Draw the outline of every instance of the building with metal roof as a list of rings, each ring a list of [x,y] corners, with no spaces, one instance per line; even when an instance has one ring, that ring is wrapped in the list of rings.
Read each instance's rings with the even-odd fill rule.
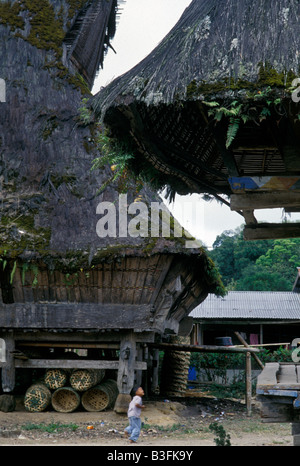
[[[242,333],[248,344],[290,343],[294,338],[300,338],[300,293],[294,291],[288,292],[260,291],[229,291],[225,297],[219,297],[209,294],[206,300],[199,305],[188,315],[193,318],[194,324],[194,328],[192,337],[193,343],[204,344],[214,344],[216,339],[225,335],[232,338],[233,343],[240,344],[237,340],[234,332]]]
[[[219,298],[212,294],[209,295],[206,300],[195,308],[190,315],[196,319],[225,319],[236,320],[245,319],[249,320],[256,319],[271,321],[270,320],[286,320],[291,321],[300,320],[300,294],[292,292],[251,291],[230,291],[225,297]]]

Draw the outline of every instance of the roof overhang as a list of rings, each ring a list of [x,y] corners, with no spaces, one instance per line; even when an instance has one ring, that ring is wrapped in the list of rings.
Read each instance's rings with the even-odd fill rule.
[[[194,0],[186,10],[177,24],[151,54],[133,69],[111,83],[93,98],[92,105],[108,129],[111,137],[130,148],[135,157],[131,168],[138,174],[150,172],[155,181],[168,188],[169,195],[199,193],[215,197],[240,214],[246,223],[245,239],[300,237],[300,224],[261,225],[256,221],[254,210],[266,208],[283,208],[289,212],[300,211],[300,124],[297,91],[299,68],[298,46],[300,2],[290,0],[290,8],[283,14],[281,1],[271,5],[262,0],[247,1],[240,5],[241,11],[237,14],[236,3],[231,0],[212,2]],[[254,193],[258,199],[253,208]],[[263,15],[257,15],[258,9]]]

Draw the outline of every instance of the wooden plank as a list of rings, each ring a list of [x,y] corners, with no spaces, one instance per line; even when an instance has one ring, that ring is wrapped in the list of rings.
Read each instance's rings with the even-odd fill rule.
[[[280,367],[278,375],[278,383],[279,385],[283,384],[288,385],[293,385],[298,384],[297,375],[295,365],[280,365]],[[300,388],[300,383],[299,386]]]
[[[56,289],[55,274],[53,270],[49,270],[47,271],[48,275],[48,285],[49,301],[51,302],[56,301]],[[26,300],[25,301],[26,303]]]
[[[257,382],[257,387],[271,386],[277,385],[277,374],[279,371],[279,363],[275,362],[276,363],[267,363],[264,368],[262,372],[258,375]]]
[[[300,390],[300,384],[298,383],[294,384],[284,383],[273,384],[257,385],[258,390],[259,389],[263,388],[267,390],[275,389],[276,390]]]
[[[150,319],[151,305],[108,304],[100,305],[96,303],[30,303],[24,304],[15,303],[0,306],[0,327],[5,328],[51,328],[60,329],[65,328],[69,329],[76,328],[81,329],[96,328],[109,329],[134,328],[144,330],[151,328]]]
[[[297,377],[296,366],[293,364],[284,364],[284,365],[277,363],[267,363],[264,370],[259,375],[257,381],[257,393],[271,394],[272,389],[273,390],[277,391],[277,395],[280,396],[280,391],[289,390],[300,390],[300,384]]]
[[[103,281],[102,285],[103,287],[102,289],[103,303],[110,303],[111,301],[112,289],[111,291],[112,277],[112,265],[110,264],[105,263],[103,266]],[[125,301],[120,301],[123,302],[127,302]]]
[[[21,272],[22,270],[20,266],[18,265],[16,268],[13,280],[13,298],[14,302],[23,302],[24,300],[22,283],[22,279]]]
[[[141,302],[150,303],[153,298],[154,294],[158,288],[157,283],[157,267],[160,267],[160,260],[161,256],[158,254],[149,257],[146,264],[147,268],[147,273],[145,278],[143,290],[141,298]]]
[[[230,200],[230,208],[234,211],[246,209],[256,210],[257,209],[267,209],[289,207],[295,207],[300,208],[300,192],[273,192],[269,193],[265,192],[261,193],[233,194],[231,195]]]
[[[113,291],[111,297],[111,302],[117,304],[121,302],[120,300],[120,296],[122,288],[122,283],[123,269],[122,264],[115,263],[113,269],[112,276],[112,280],[111,287]]]
[[[87,360],[73,359],[69,360],[49,359],[37,359],[19,360],[15,359],[15,368],[61,368],[70,369],[74,368],[79,369],[110,369],[117,370],[119,367],[119,361],[103,360]],[[133,366],[134,370],[147,370],[147,363],[144,361],[135,361]]]
[[[298,394],[298,391],[296,390],[288,390],[272,388],[273,389],[267,389],[257,388],[256,393],[259,395],[265,395],[283,397],[288,397],[297,398]]]
[[[243,235],[245,240],[273,239],[277,239],[296,238],[300,237],[300,222],[294,222],[292,223],[283,223],[279,224],[271,223],[266,223],[250,224],[245,226]]]
[[[89,281],[90,276],[89,275],[89,271],[82,270],[78,272],[78,278],[79,286],[80,290],[81,302],[86,303],[90,302],[90,298]]]
[[[156,287],[156,288],[152,294],[151,301],[152,304],[154,304],[157,297],[161,291],[163,283],[170,269],[173,259],[172,255],[172,257],[165,255],[159,258],[158,267],[155,272],[155,277],[157,282]]]
[[[130,258],[126,258],[126,266],[128,270],[129,271],[123,272],[126,274],[127,284],[127,289],[123,290],[126,292],[126,302],[129,303],[135,303],[134,299],[135,291],[139,274],[139,261],[140,261],[139,257],[134,258],[128,257]]]

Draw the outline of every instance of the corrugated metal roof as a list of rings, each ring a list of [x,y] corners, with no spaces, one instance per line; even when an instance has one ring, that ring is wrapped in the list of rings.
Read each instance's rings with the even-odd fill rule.
[[[198,319],[265,319],[300,320],[300,294],[293,292],[236,291],[231,291],[224,297],[218,297],[210,293],[207,298],[188,315]]]

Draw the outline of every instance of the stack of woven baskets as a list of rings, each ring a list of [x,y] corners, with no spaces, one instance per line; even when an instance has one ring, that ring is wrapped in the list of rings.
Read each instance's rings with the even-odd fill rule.
[[[118,394],[117,384],[115,380],[109,379],[104,380],[105,374],[105,370],[87,369],[79,369],[68,372],[62,369],[47,369],[42,380],[30,386],[25,393],[24,402],[26,410],[33,412],[45,411],[51,404],[55,411],[69,413],[74,411],[82,404],[83,408],[88,411],[102,411],[113,407]]]

